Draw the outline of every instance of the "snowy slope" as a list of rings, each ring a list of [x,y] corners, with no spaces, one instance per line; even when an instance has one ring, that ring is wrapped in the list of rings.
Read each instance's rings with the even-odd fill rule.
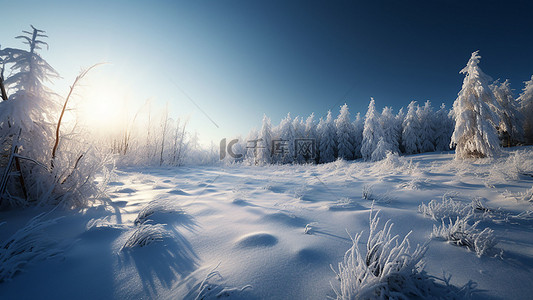
[[[486,209],[478,227],[492,229],[499,243],[489,254],[478,257],[475,252],[434,238],[425,257],[425,269],[430,275],[441,277],[451,275],[451,285],[462,286],[471,280],[477,283],[477,298],[526,298],[533,293],[533,286],[529,283],[533,266],[533,215],[527,213],[531,208],[527,192],[533,185],[533,147],[509,149],[500,159],[459,162],[454,161],[452,153],[433,153],[401,157],[393,156],[376,163],[339,161],[323,165],[290,165],[257,167],[245,166],[121,169],[109,185],[109,195],[113,205],[89,208],[82,213],[54,210],[46,218],[62,217],[46,231],[63,252],[61,256],[30,263],[10,280],[0,284],[0,299],[150,299],[214,298],[228,296],[232,299],[322,299],[336,296],[333,290],[339,283],[329,265],[336,267],[352,243],[350,236],[364,230],[362,242],[368,234],[370,208],[380,209],[381,220],[392,219],[394,233],[403,236],[411,230],[410,240],[413,247],[428,240],[436,221],[418,212],[418,206],[432,200],[441,201],[444,196],[466,205],[478,198]],[[0,229],[0,241],[4,241],[34,216],[50,208],[0,212],[0,220],[7,222]],[[154,230],[145,247],[135,246],[134,234],[141,234],[143,230]]]

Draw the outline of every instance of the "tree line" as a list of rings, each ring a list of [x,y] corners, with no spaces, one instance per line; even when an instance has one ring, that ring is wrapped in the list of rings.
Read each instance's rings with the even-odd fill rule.
[[[442,103],[436,110],[428,100],[420,106],[415,100],[410,102],[405,111],[402,107],[396,114],[391,107],[384,107],[381,112],[377,110],[375,100],[371,99],[364,118],[358,112],[352,120],[347,103],[342,105],[336,119],[329,110],[326,116],[317,120],[313,114],[306,118],[297,117],[292,118],[290,113],[276,126],[272,126],[270,119],[264,114],[260,131],[252,130],[246,139],[258,141],[260,146],[246,152],[247,159],[255,164],[306,162],[327,163],[340,158],[350,160],[361,158],[368,161],[376,161],[385,158],[387,153],[410,154],[456,149],[456,158],[472,158],[491,157],[497,154],[500,148],[533,143],[533,77],[525,83],[525,87],[516,100],[511,90],[509,81],[494,81],[479,68],[480,57],[477,50],[472,55],[467,65],[461,72],[466,77],[451,110]],[[314,152],[314,159],[310,160],[297,156],[295,142],[301,138],[315,139]],[[273,141],[280,140],[285,141],[287,151],[281,155],[275,151]]]

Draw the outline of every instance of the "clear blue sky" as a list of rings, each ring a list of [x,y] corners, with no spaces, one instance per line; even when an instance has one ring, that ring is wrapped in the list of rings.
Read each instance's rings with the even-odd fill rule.
[[[396,110],[414,100],[421,102],[429,99],[436,106],[443,102],[450,107],[460,89],[463,77],[458,72],[463,68],[473,51],[480,50],[482,70],[494,78],[510,79],[512,87],[517,94],[533,73],[533,1],[243,1],[32,1],[18,0],[2,5],[0,39],[2,47],[22,46],[14,37],[31,24],[48,32],[50,49],[40,54],[65,77],[64,90],[81,68],[103,60],[113,63],[100,69],[98,74],[107,81],[117,83],[126,91],[136,106],[151,96],[162,106],[168,101],[174,115],[191,116],[191,129],[197,129],[204,142],[246,133],[253,127],[259,127],[262,114],[266,113],[276,124],[286,114],[306,116],[313,112],[319,117],[331,109],[337,114],[340,105],[346,101],[353,112],[365,113],[370,97],[374,97],[379,108],[390,105]],[[216,128],[173,83],[186,92],[221,128]]]

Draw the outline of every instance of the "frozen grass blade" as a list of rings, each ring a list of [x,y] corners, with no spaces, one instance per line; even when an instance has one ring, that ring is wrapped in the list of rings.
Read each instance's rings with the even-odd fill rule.
[[[144,223],[137,227],[126,241],[121,250],[122,251],[125,249],[132,249],[136,247],[142,247],[158,242],[162,241],[164,237],[168,236],[169,234],[164,227],[164,224],[148,224]]]
[[[62,251],[58,249],[56,242],[50,239],[45,233],[46,229],[57,222],[60,218],[45,220],[47,213],[42,213],[33,218],[22,228],[16,232],[9,238],[5,242],[0,245],[0,282],[9,281],[18,272],[22,271],[27,264],[40,260],[53,257],[59,255]]]
[[[480,231],[477,227],[480,221],[476,221],[470,226],[469,222],[472,218],[472,214],[470,214],[465,217],[457,217],[455,221],[449,218],[447,224],[443,219],[440,226],[436,226],[434,225],[431,237],[435,237],[444,239],[455,245],[465,247],[472,251],[474,251],[478,257],[488,254],[493,249],[497,242],[492,229],[486,228]]]

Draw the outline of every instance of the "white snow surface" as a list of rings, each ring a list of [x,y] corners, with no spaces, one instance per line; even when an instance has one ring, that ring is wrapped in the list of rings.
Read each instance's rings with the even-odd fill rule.
[[[92,207],[80,212],[55,209],[46,216],[52,220],[62,216],[45,233],[61,247],[61,255],[29,263],[11,279],[0,283],[0,299],[323,299],[336,296],[333,289],[340,284],[330,266],[336,267],[352,244],[351,236],[363,231],[359,248],[364,249],[369,230],[369,214],[373,202],[383,221],[389,219],[395,224],[392,231],[402,237],[412,230],[409,238],[412,249],[428,240],[437,221],[419,212],[419,205],[449,197],[467,206],[474,200],[486,209],[477,212],[478,228],[490,228],[498,242],[490,255],[477,256],[475,252],[441,239],[432,239],[424,258],[426,273],[439,277],[451,275],[451,284],[461,287],[471,280],[477,283],[478,299],[524,299],[533,294],[533,287],[530,283],[533,266],[533,218],[531,203],[524,197],[533,185],[533,146],[504,150],[503,157],[473,161],[455,161],[453,152],[429,153],[407,156],[390,155],[380,162],[338,161],[322,165],[225,166],[165,168],[130,168],[118,170],[109,185],[109,198],[113,205]],[[43,207],[35,209],[0,211],[0,245],[33,217],[52,208]]]

